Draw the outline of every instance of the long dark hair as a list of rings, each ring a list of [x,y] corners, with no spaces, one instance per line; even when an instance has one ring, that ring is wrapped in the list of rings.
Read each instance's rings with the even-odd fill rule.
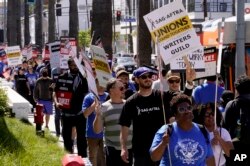
[[[203,125],[204,125],[205,115],[208,108],[210,108],[214,114],[215,112],[215,104],[213,103],[209,103],[201,105],[199,113],[198,123],[202,124]],[[222,115],[218,108],[218,107],[217,105],[216,112],[216,125],[219,127],[221,127],[222,119]]]

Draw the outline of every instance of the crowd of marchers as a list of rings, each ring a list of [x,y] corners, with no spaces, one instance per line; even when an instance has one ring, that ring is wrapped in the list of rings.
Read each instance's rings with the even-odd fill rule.
[[[205,77],[201,85],[195,85],[196,74],[194,69],[186,68],[185,80],[181,80],[180,73],[166,70],[158,71],[145,66],[135,69],[131,80],[125,68],[120,67],[115,69],[113,78],[108,81],[105,87],[100,85],[94,66],[92,68],[98,95],[89,91],[87,80],[79,71],[73,59],[69,58],[68,63],[68,69],[50,68],[48,60],[38,66],[34,63],[29,61],[23,61],[22,65],[13,69],[12,80],[14,84],[14,89],[31,103],[35,110],[36,104],[42,104],[45,117],[44,128],[48,128],[50,118],[55,108],[55,118],[56,136],[62,136],[64,143],[64,148],[70,153],[74,153],[74,144],[77,144],[78,155],[89,158],[93,166],[165,166],[169,165],[220,166],[228,165],[232,152],[250,153],[250,76],[243,75],[236,79],[234,91],[226,90],[222,82],[218,83],[216,76]],[[158,80],[152,80],[153,75],[158,75]],[[186,86],[181,91],[181,82]]]

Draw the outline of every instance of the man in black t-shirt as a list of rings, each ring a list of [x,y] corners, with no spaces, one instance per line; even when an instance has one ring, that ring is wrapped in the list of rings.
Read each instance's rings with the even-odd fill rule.
[[[56,108],[62,110],[62,136],[64,140],[64,146],[67,151],[73,153],[73,141],[71,136],[72,132],[72,127],[76,127],[77,137],[77,142],[78,154],[82,157],[87,157],[87,144],[85,135],[86,125],[86,120],[83,114],[82,109],[82,103],[85,96],[88,92],[88,87],[87,80],[80,73],[73,59],[70,58],[68,61],[69,71],[59,76],[56,83],[53,96]]]
[[[172,98],[176,93],[180,92],[178,87],[178,90],[168,91],[163,93],[163,97],[165,112],[163,112],[163,106],[162,102],[161,93],[159,90],[152,90],[152,79],[153,71],[146,67],[141,67],[134,71],[135,80],[139,86],[139,91],[130,97],[126,102],[124,106],[119,120],[119,124],[121,125],[121,148],[122,146],[121,155],[122,159],[126,162],[128,157],[128,153],[127,148],[125,143],[127,139],[128,135],[129,128],[132,123],[133,127],[133,132],[132,145],[134,160],[134,166],[154,166],[156,163],[153,162],[150,157],[149,150],[155,133],[165,122],[168,123],[171,116],[169,108],[170,108],[170,102]],[[192,69],[186,73],[187,82],[191,84],[194,78],[195,73]],[[186,85],[187,88],[185,89],[184,93],[191,96],[192,90],[192,85]],[[169,78],[173,79],[177,77],[173,74]]]

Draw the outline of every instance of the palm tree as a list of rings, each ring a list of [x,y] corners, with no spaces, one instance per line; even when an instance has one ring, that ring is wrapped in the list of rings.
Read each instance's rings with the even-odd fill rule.
[[[22,36],[21,29],[21,3],[20,1],[22,0],[16,0],[16,4],[14,5],[16,5],[15,10],[17,25],[16,27],[17,37],[17,43],[15,43],[21,47],[21,34]]]
[[[101,37],[102,43],[105,51],[109,56],[110,60],[112,57],[112,12],[111,8],[112,4],[111,0],[93,0],[92,5],[92,12],[93,10],[92,20],[91,33],[93,37],[93,43],[99,37]],[[94,36],[93,34],[94,32]]]
[[[25,10],[24,8],[25,13],[24,26],[24,45],[28,45],[30,42],[30,37],[31,39],[30,35],[29,22],[29,3],[28,5],[27,0],[25,0],[25,5],[24,3],[25,7]]]
[[[129,33],[128,38],[129,48],[129,52],[132,53],[133,53],[133,47],[132,32],[132,24],[133,23],[129,22]],[[126,0],[127,5],[128,9],[129,16],[130,18],[132,14],[131,11],[131,5],[130,0]]]
[[[35,5],[35,41],[39,51],[41,52],[43,45],[43,38],[42,23],[42,14],[43,4],[43,0],[36,0]]]
[[[70,4],[69,9],[69,36],[71,37],[75,37],[76,39],[76,41],[78,41],[78,37],[79,25],[78,12],[78,8],[77,6],[78,0],[69,0],[70,3],[68,4]]]
[[[49,43],[54,41],[55,39],[55,0],[49,0],[48,9],[49,7],[48,12],[48,18],[49,16],[48,20],[49,18],[48,22],[49,20],[48,31],[48,41]]]
[[[138,0],[138,4],[139,6],[137,20],[138,18],[137,31],[137,44],[138,52],[137,54],[139,66],[146,65],[150,65],[151,63],[151,55],[152,51],[151,44],[151,38],[150,33],[143,18],[143,16],[149,13],[150,11],[150,1]]]
[[[7,41],[9,46],[13,46],[17,44],[17,34],[16,30],[17,24],[15,10],[16,10],[15,8],[16,0],[10,0],[12,1],[8,1],[7,6]]]

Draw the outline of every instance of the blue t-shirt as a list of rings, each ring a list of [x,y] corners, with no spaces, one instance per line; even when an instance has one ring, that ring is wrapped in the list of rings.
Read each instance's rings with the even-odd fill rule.
[[[206,158],[214,156],[213,155],[213,153],[211,145],[206,143],[206,140],[204,136],[197,124],[193,123],[193,126],[191,130],[187,131],[185,131],[178,127],[176,122],[174,122],[173,125],[172,133],[170,139],[170,143],[169,143],[172,165],[181,166],[205,166],[206,164]],[[151,146],[150,151],[151,152],[154,147],[158,146],[161,141],[164,134],[167,130],[168,126],[164,125],[156,133]],[[160,166],[165,166],[169,165],[169,161],[168,150],[167,147],[160,162]]]
[[[208,82],[203,84],[199,86],[198,86],[193,90],[193,94],[192,95],[196,104],[200,104],[213,103],[215,102],[215,96],[216,84],[214,83]],[[224,90],[224,88],[217,86],[218,91],[217,98],[217,102],[221,101],[220,100],[220,98]]]
[[[100,134],[96,134],[93,130],[93,122],[95,118],[96,115],[94,110],[87,118],[86,127],[86,137],[91,138],[103,138],[103,132],[99,133]],[[95,95],[92,93],[88,93],[90,94],[87,94],[84,98],[83,102],[82,107],[83,112],[89,107],[91,106],[95,99]],[[105,91],[103,95],[99,95],[100,101],[101,103],[105,102],[108,95],[107,91],[106,93]]]
[[[35,86],[36,81],[38,78],[38,73],[33,72],[35,73],[27,73],[26,76],[28,80],[30,86],[33,87]]]
[[[5,64],[2,62],[0,62],[0,74],[2,74],[4,70]]]

